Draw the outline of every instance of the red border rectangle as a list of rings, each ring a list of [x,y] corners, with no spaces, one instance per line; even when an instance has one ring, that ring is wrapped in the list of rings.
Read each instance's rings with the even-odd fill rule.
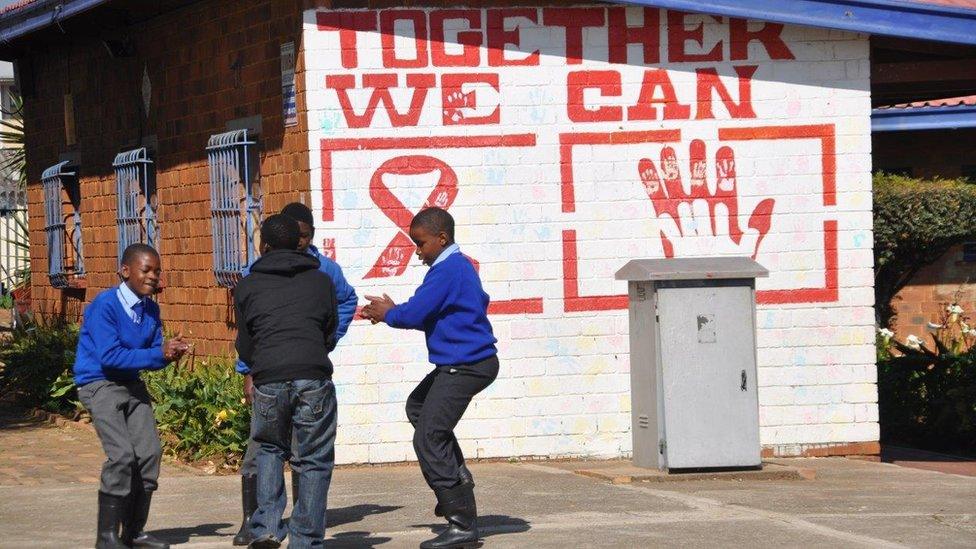
[[[335,221],[332,173],[332,152],[337,151],[411,149],[493,148],[500,147],[535,147],[537,139],[536,134],[510,134],[508,135],[491,135],[444,137],[367,138],[341,138],[320,140],[321,154],[321,174],[323,208],[322,217],[323,221]],[[488,313],[493,314],[541,314],[543,310],[543,298],[533,297],[493,302],[489,304]]]
[[[836,206],[836,141],[834,124],[823,125],[775,126],[718,129],[719,141],[754,140],[819,139],[821,143],[823,205]],[[645,132],[623,132],[564,134],[560,135],[563,213],[575,212],[575,196],[572,159],[572,146],[589,144],[596,145],[671,142],[680,140],[680,130],[657,130]],[[756,291],[757,303],[766,304],[835,302],[839,299],[838,246],[838,225],[836,220],[827,220],[823,222],[824,236],[824,267],[825,283],[823,287]],[[563,230],[563,261],[564,311],[571,312],[627,309],[628,295],[609,295],[583,296],[579,295],[577,235],[575,230]]]

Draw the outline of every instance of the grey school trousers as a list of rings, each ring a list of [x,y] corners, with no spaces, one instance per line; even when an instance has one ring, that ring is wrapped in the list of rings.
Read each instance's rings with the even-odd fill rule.
[[[151,400],[144,383],[140,380],[121,382],[101,380],[86,384],[78,389],[79,398],[91,414],[94,426],[99,437],[106,457],[101,473],[100,492],[121,497],[127,496],[134,490],[141,488],[148,493],[157,489],[162,451],[151,404]]]

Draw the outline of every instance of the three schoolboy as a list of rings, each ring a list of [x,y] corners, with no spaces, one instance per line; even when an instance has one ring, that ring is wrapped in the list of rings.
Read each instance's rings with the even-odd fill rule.
[[[298,249],[302,231],[295,208],[287,215],[270,216],[262,227],[262,255],[235,289],[235,306],[238,316],[238,353],[248,375],[248,392],[253,394],[252,438],[257,447],[257,510],[250,519],[250,547],[277,547],[288,534],[291,547],[321,547],[325,524],[325,504],[334,458],[336,407],[329,354],[351,315],[341,312],[334,278],[323,272],[321,259]],[[409,230],[420,260],[431,269],[408,302],[397,305],[387,296],[369,296],[361,315],[374,323],[384,322],[394,328],[423,330],[433,369],[407,398],[406,414],[415,431],[414,446],[424,477],[437,498],[436,515],[445,517],[449,526],[434,538],[421,544],[424,549],[471,546],[479,541],[473,479],[453,431],[473,397],[493,382],[498,372],[496,341],[487,317],[488,299],[475,269],[454,241],[454,220],[444,209],[428,208],[415,215]],[[109,517],[102,518],[103,491],[109,510],[116,498],[131,497],[148,511],[148,501],[158,478],[159,440],[152,422],[141,446],[128,463],[145,461],[142,490],[123,490],[117,474],[104,472],[100,500],[99,547],[167,547],[162,541],[157,545],[136,545],[129,539],[159,542],[142,532],[146,520],[141,510],[120,537],[108,534]],[[142,337],[136,350],[146,352],[108,360],[104,351],[88,352],[83,361],[80,341],[76,375],[79,391],[94,417],[100,408],[89,385],[100,380],[86,378],[87,371],[113,372],[114,367],[129,373],[110,383],[138,383],[138,370],[160,368],[183,354],[188,346],[178,337],[164,342],[160,336]],[[133,324],[145,320],[160,325],[158,305],[148,299],[158,284],[159,258],[154,249],[142,250],[150,264],[147,271],[139,262],[121,262],[125,284],[143,305],[126,309],[128,295],[118,289],[104,291],[85,311],[88,346],[101,318],[111,291],[120,302],[112,318],[127,316]],[[282,474],[283,462],[292,457],[299,477],[295,508],[287,531],[281,518],[286,504]],[[109,419],[95,420],[107,456],[106,469],[116,452]],[[131,327],[114,328],[116,336],[134,341]],[[127,393],[143,396],[146,388],[133,385]],[[138,401],[152,415],[148,394]]]

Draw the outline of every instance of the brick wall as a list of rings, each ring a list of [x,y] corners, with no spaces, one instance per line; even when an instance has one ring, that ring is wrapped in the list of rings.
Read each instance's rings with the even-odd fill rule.
[[[875,169],[893,171],[909,170],[909,174],[915,177],[926,178],[937,177],[954,178],[976,174],[976,161],[973,157],[971,144],[976,140],[976,129],[969,128],[953,130],[939,130],[919,132],[884,132],[876,134],[872,137],[873,146],[872,150]]]
[[[159,300],[171,328],[182,327],[205,353],[229,351],[229,294],[215,285],[212,274],[205,145],[208,135],[226,130],[227,120],[262,115],[262,172],[266,213],[307,193],[318,216],[316,244],[332,250],[360,294],[387,292],[398,301],[407,298],[425,273],[396,242],[391,216],[400,206],[414,212],[426,201],[446,205],[459,221],[458,241],[476,262],[493,303],[492,316],[503,365],[499,380],[473,403],[458,433],[469,456],[619,456],[631,453],[625,288],[612,275],[628,258],[727,254],[754,255],[772,274],[759,283],[759,378],[763,445],[778,454],[862,452],[878,439],[873,339],[868,56],[866,36],[828,30],[736,23],[707,17],[601,6],[582,12],[535,8],[504,14],[479,8],[445,20],[445,37],[418,44],[408,23],[389,17],[386,44],[378,32],[358,32],[357,60],[343,55],[337,30],[352,19],[329,25],[329,2],[208,2],[199,2],[132,27],[137,57],[113,61],[96,39],[32,50],[38,91],[27,114],[35,298],[46,312],[77,316],[82,304],[115,281],[115,197],[111,160],[122,146],[156,135],[163,260],[169,286]],[[411,460],[410,428],[401,411],[407,394],[428,369],[421,333],[396,333],[358,321],[336,351],[336,381],[341,410],[337,458],[343,463]],[[39,174],[65,151],[64,94],[72,94],[83,178],[87,288],[83,293],[52,291],[47,281]],[[298,45],[298,126],[282,130],[278,47],[289,40]],[[368,74],[392,74],[397,84],[371,108],[362,78]],[[148,118],[138,112],[145,70],[153,86]],[[692,195],[690,157],[705,159],[693,172],[708,191]],[[608,64],[608,36],[646,41],[612,47],[615,61]],[[336,2],[335,7],[382,7],[400,2]],[[462,33],[480,21],[488,33]],[[437,56],[437,68],[416,60]],[[387,75],[365,87],[391,82]],[[416,20],[432,20],[427,9]]]
[[[493,303],[492,318],[503,364],[499,379],[473,403],[458,431],[468,456],[621,456],[631,452],[626,289],[612,274],[631,257],[754,255],[772,274],[759,282],[758,326],[761,439],[770,452],[789,454],[875,451],[878,436],[874,356],[868,42],[865,36],[827,30],[748,23],[635,8],[597,6],[579,11],[560,9],[432,11],[305,11],[304,30],[312,198],[319,216],[316,239],[328,241],[360,295],[387,293],[399,302],[407,298],[426,273],[398,243],[397,212],[414,212],[426,202],[446,205],[458,220],[458,242],[476,262]],[[334,355],[343,427],[338,432],[341,462],[394,461],[412,458],[411,432],[402,413],[403,399],[428,369],[422,335],[356,322]]]
[[[160,244],[167,287],[159,298],[168,329],[182,329],[203,354],[228,354],[233,336],[231,294],[216,285],[212,271],[209,190],[205,148],[209,135],[226,131],[230,120],[259,116],[261,120],[260,147],[261,184],[265,191],[264,211],[275,211],[286,203],[308,195],[308,164],[304,116],[296,127],[282,127],[280,44],[291,41],[301,48],[300,2],[270,0],[253,2],[213,1],[195,3],[106,35],[127,34],[135,50],[131,57],[110,58],[100,37],[73,36],[71,40],[33,47],[30,55],[37,95],[27,99],[26,117],[34,295],[36,309],[46,314],[77,318],[83,305],[101,290],[117,283],[115,179],[111,164],[117,151],[155,140]],[[63,153],[70,153],[80,166],[87,289],[64,291],[52,289],[47,281],[47,264],[40,171],[58,161]],[[78,145],[66,145],[64,95],[71,94]],[[143,113],[143,87],[146,74],[151,89],[148,115]],[[299,94],[298,109],[304,109],[304,96]],[[296,79],[303,81],[300,59]]]
[[[893,303],[896,314],[895,325],[896,337],[901,341],[911,334],[921,337],[931,346],[929,322],[939,323],[947,303],[957,302],[971,318],[976,318],[976,288],[973,284],[976,279],[976,263],[963,261],[962,245],[951,249],[934,263],[925,267],[912,278],[911,282],[894,297]]]

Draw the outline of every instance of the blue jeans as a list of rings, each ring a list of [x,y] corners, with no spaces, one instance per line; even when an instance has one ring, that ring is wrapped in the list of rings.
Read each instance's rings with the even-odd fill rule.
[[[324,547],[327,499],[335,459],[334,448],[337,419],[337,404],[334,385],[331,380],[294,380],[296,381],[263,384],[254,388],[251,435],[259,446],[256,458],[257,472],[257,497],[258,507],[251,519],[252,534],[256,537],[272,534],[281,541],[290,535],[289,547],[297,549]],[[299,494],[286,530],[283,515],[287,502],[284,483],[283,466],[289,455],[297,456],[300,472]],[[298,447],[293,450],[291,444],[293,434]]]

